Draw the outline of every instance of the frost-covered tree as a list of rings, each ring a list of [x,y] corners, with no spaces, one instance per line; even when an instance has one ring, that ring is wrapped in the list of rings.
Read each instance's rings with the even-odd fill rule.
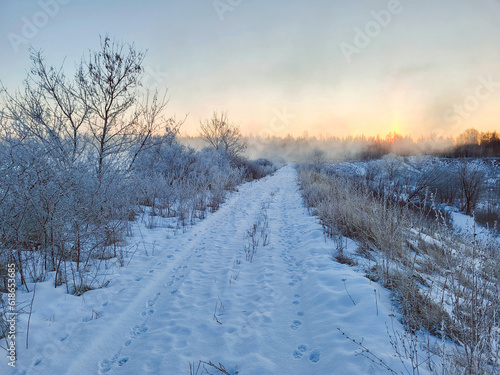
[[[26,251],[40,250],[42,269],[56,271],[55,284],[62,282],[66,279],[61,273],[66,261],[75,261],[77,273],[82,263],[86,265],[98,256],[104,257],[105,250],[120,234],[131,208],[135,204],[138,179],[132,178],[135,172],[134,165],[139,155],[154,144],[155,135],[162,131],[165,135],[160,141],[176,136],[180,123],[162,116],[167,103],[165,95],[158,92],[150,93],[141,89],[144,54],[132,45],[113,40],[107,36],[101,39],[100,48],[83,57],[73,78],[66,76],[63,66],[56,68],[46,63],[42,51],[31,50],[32,66],[21,89],[11,93],[2,87],[1,153],[3,177],[0,181],[0,210],[3,215],[0,222],[0,247],[11,249],[16,258],[22,281],[25,262]],[[40,271],[29,270],[32,274]]]
[[[211,119],[200,122],[200,137],[216,150],[223,150],[232,156],[236,156],[241,153],[246,149],[246,145],[241,135],[239,127],[235,124],[229,122],[227,113],[223,112],[220,113],[214,112]]]

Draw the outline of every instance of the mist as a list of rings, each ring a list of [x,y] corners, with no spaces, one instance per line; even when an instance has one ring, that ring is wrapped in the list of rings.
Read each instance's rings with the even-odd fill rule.
[[[295,162],[318,163],[348,160],[361,160],[376,159],[388,154],[394,154],[402,156],[421,155],[435,155],[451,157],[500,157],[500,139],[497,132],[481,132],[471,128],[455,137],[441,137],[434,134],[416,139],[391,132],[384,137],[377,136],[373,137],[359,136],[337,137],[332,136],[326,137],[306,136],[294,137],[290,135],[286,137],[268,137],[248,136],[244,137],[247,147],[244,154],[250,159],[264,158],[278,163]],[[208,145],[199,137],[181,137],[180,142],[198,151],[202,149]]]

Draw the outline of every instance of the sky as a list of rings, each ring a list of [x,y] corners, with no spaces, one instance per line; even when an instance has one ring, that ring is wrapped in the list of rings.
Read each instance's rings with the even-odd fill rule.
[[[289,0],[285,1],[243,0],[141,0],[1,0],[0,7],[0,80],[7,89],[14,90],[20,86],[30,67],[28,46],[43,50],[47,63],[65,68],[69,73],[88,49],[98,49],[100,34],[133,44],[139,50],[146,50],[144,85],[151,88],[168,89],[169,104],[167,114],[179,118],[188,117],[182,128],[183,134],[197,135],[200,121],[211,117],[214,111],[226,111],[230,120],[241,127],[242,133],[265,136],[308,135],[312,136],[385,135],[391,132],[417,137],[430,135],[453,136],[470,127],[483,131],[500,131],[500,0]]]

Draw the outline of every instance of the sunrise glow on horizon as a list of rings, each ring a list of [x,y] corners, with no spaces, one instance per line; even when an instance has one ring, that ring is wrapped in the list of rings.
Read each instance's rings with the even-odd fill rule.
[[[229,119],[240,126],[243,134],[259,136],[327,136],[344,137],[350,135],[383,136],[393,133],[418,137],[432,134],[444,137],[455,136],[469,128],[485,131],[499,131],[500,103],[500,2],[493,0],[422,1],[400,0],[342,2],[322,0],[313,3],[299,0],[276,2],[233,0],[185,1],[105,1],[43,0],[32,2],[6,0],[1,4],[0,19],[1,83],[11,91],[20,86],[30,66],[28,46],[43,50],[47,62],[58,67],[62,65],[70,71],[86,51],[98,48],[100,35],[108,34],[113,38],[134,44],[139,50],[148,50],[145,66],[144,85],[150,88],[168,88],[168,115],[187,119],[181,130],[183,135],[198,135],[199,121],[210,117],[214,111],[227,111]]]

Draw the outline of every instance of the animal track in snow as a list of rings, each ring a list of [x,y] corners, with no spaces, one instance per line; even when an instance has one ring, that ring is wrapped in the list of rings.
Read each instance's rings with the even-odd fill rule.
[[[292,354],[295,359],[301,359],[303,355],[307,350],[307,346],[305,345],[298,345],[296,349],[294,350]]]
[[[155,310],[154,309],[150,309],[146,311],[143,311],[141,314],[142,317],[149,316],[153,314],[154,314]]]
[[[130,338],[135,338],[146,332],[147,332],[148,328],[145,324],[140,324],[142,325],[137,325],[132,328],[129,334]]]
[[[297,330],[302,324],[303,323],[299,320],[294,320],[292,324],[291,323],[290,327],[292,330]]]
[[[294,350],[292,355],[294,355],[292,356],[296,359],[298,359],[302,358],[303,354],[304,353],[302,353],[298,350]]]
[[[310,355],[309,358],[310,361],[314,363],[315,363],[319,362],[320,358],[320,354],[319,350],[313,350]]]
[[[118,366],[122,366],[127,362],[129,358],[127,357],[125,357],[121,359],[118,362]]]
[[[114,365],[117,359],[119,354],[115,354],[111,360],[103,360],[99,365],[100,369],[99,373],[102,374],[104,374],[110,371]]]

